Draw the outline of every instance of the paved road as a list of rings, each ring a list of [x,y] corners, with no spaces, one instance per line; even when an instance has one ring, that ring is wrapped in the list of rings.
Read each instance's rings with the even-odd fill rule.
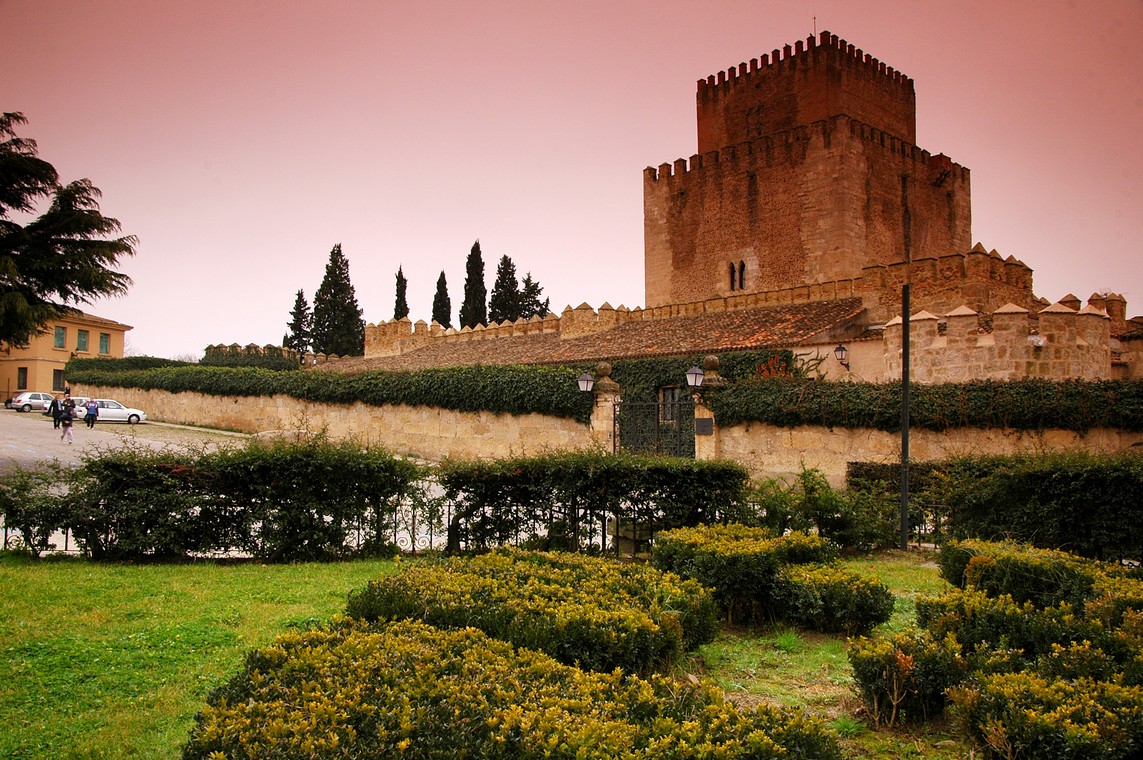
[[[22,413],[0,407],[0,472],[14,466],[29,467],[39,462],[56,459],[65,464],[78,465],[85,456],[97,455],[100,451],[117,448],[132,442],[156,448],[195,445],[215,446],[239,444],[247,437],[243,435],[151,422],[135,425],[120,423],[98,423],[90,431],[80,419],[74,427],[74,445],[60,441],[60,431],[53,428],[52,420],[37,412]]]

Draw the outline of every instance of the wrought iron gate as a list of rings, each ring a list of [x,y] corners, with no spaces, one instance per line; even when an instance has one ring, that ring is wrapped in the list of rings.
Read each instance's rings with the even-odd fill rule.
[[[644,453],[650,453],[695,458],[695,418],[694,401],[690,396],[676,399],[666,399],[656,402],[640,402],[620,401],[615,406],[615,438],[617,450]]]

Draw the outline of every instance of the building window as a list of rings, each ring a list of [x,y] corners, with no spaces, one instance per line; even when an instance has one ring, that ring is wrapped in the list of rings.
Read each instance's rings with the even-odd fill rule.
[[[89,330],[78,329],[77,334],[76,350],[83,352],[88,351],[89,335]]]
[[[730,291],[732,292],[736,290],[737,279],[736,276],[736,268],[733,262],[729,264],[729,269]]]
[[[26,390],[28,382],[28,367],[17,367],[17,390]]]
[[[54,326],[54,348],[59,349],[66,349],[66,327],[60,326]]]
[[[110,354],[111,335],[107,333],[100,333],[99,338],[99,354]]]
[[[746,267],[744,261],[740,261],[738,265],[738,289],[741,290],[745,289],[745,279]]]
[[[52,390],[58,392],[63,392],[65,387],[64,380],[64,370],[60,369],[53,369]]]

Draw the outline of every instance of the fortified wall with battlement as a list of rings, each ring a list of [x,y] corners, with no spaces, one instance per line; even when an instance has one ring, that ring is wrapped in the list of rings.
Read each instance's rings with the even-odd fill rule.
[[[867,267],[893,265],[963,253],[971,247],[970,171],[942,154],[935,155],[915,145],[915,95],[912,80],[825,31],[820,36],[699,81],[697,96],[698,154],[644,171],[645,289],[648,307],[855,278]]]

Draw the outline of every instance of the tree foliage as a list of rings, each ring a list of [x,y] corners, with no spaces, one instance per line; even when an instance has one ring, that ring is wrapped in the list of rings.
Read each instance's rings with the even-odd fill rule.
[[[393,320],[399,320],[408,316],[410,312],[407,301],[407,280],[403,274],[403,269],[399,267],[396,277],[396,289]]]
[[[496,276],[490,298],[488,315],[491,323],[500,323],[505,321],[514,322],[522,315],[522,295],[517,278],[515,265],[509,256],[505,255],[499,260]]]
[[[521,311],[520,316],[527,320],[534,316],[546,317],[550,311],[550,298],[545,298],[541,303],[540,298],[544,289],[533,279],[529,271],[522,282],[521,295]]]
[[[299,354],[303,354],[310,350],[312,341],[313,316],[303,290],[299,289],[296,294],[295,303],[290,313],[291,318],[287,326],[287,332],[283,340],[283,347],[291,349]]]
[[[0,344],[23,345],[49,321],[75,310],[75,306],[101,297],[125,294],[131,282],[128,276],[113,269],[121,257],[133,255],[137,241],[133,236],[110,237],[121,230],[119,221],[100,214],[98,202],[101,192],[86,178],[61,186],[54,166],[38,157],[36,141],[16,136],[16,127],[27,122],[20,112],[0,114]],[[41,201],[51,198],[47,210],[24,225],[12,218],[12,214],[35,214]]]
[[[349,264],[342,252],[341,245],[337,244],[332,248],[323,280],[314,298],[312,338],[313,349],[317,353],[346,356],[364,355],[364,322],[349,275]]]
[[[459,323],[461,328],[487,324],[488,319],[487,302],[487,291],[484,280],[484,266],[479,239],[473,245],[466,262],[466,277],[464,285],[464,295],[459,315]]]
[[[432,320],[436,322],[445,328],[451,327],[451,301],[448,294],[446,278],[443,270],[438,279],[432,307]]]

